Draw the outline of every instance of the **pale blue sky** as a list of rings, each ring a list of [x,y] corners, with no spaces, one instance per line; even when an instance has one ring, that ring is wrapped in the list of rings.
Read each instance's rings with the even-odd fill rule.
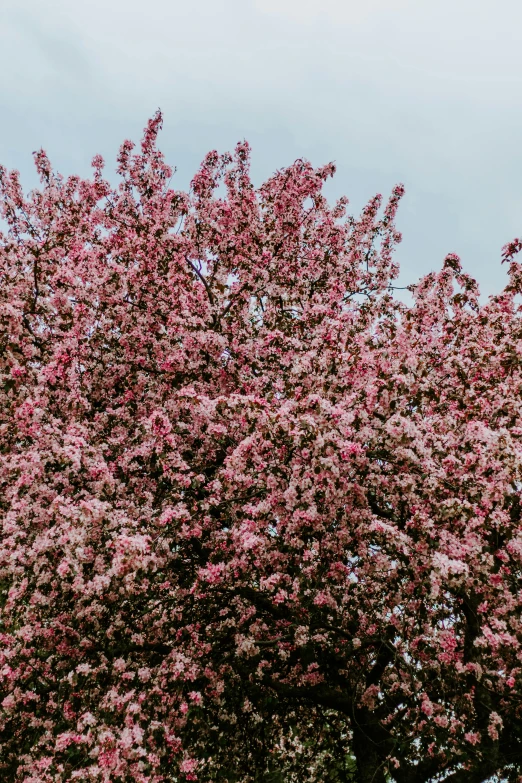
[[[440,266],[446,252],[458,252],[486,295],[499,289],[506,276],[499,259],[502,244],[522,233],[522,4],[517,0],[358,0],[129,0],[0,0],[0,163],[20,170],[28,190],[35,182],[30,153],[42,145],[61,172],[87,174],[92,156],[100,151],[112,167],[119,144],[126,137],[138,139],[148,117],[160,106],[165,116],[161,144],[170,163],[178,167],[177,186],[184,189],[208,149],[229,150],[244,137],[253,145],[253,177],[258,184],[276,169],[304,156],[316,166],[335,159],[339,170],[328,191],[332,198],[345,192],[355,213],[377,190],[386,196],[399,180],[407,186],[397,222],[405,237],[398,253],[404,283],[414,282],[420,275]]]

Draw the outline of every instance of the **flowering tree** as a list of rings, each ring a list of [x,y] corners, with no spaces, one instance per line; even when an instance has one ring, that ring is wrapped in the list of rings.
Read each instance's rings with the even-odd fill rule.
[[[94,158],[92,180],[56,175],[42,151],[35,156],[42,187],[24,198],[16,172],[1,171],[1,211],[7,228],[0,240],[0,497],[2,545],[0,551],[0,775],[7,782],[100,781],[158,783],[181,781],[369,781],[479,783],[497,774],[506,781],[522,781],[522,544],[521,499],[522,419],[522,321],[516,295],[522,291],[517,239],[504,249],[511,271],[506,290],[481,306],[475,282],[463,272],[455,255],[412,288],[412,307],[394,299],[397,188],[381,214],[378,195],[357,219],[345,216],[346,198],[331,208],[320,191],[335,167],[316,169],[301,159],[256,190],[249,179],[249,147],[240,143],[232,156],[209,153],[186,194],[170,188],[171,172],[155,144],[162,117],[150,120],[138,153],[125,141],[118,156],[119,187],[102,178],[103,159]]]

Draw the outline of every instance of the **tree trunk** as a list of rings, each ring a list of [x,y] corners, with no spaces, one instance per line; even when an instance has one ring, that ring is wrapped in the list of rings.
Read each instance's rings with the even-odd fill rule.
[[[357,770],[357,783],[386,783],[387,778],[383,762],[382,756],[377,745],[362,728],[353,730],[353,751],[356,758]]]

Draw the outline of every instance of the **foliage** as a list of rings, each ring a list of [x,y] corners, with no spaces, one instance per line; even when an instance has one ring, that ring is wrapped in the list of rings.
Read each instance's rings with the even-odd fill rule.
[[[516,296],[521,290],[517,239],[504,250],[511,272],[507,289],[481,306],[476,285],[454,256],[412,288],[413,305],[405,306],[394,295],[395,214],[403,189],[397,186],[381,214],[381,196],[372,199],[358,219],[345,216],[346,198],[331,207],[320,191],[335,167],[314,168],[300,159],[255,190],[249,176],[249,147],[242,142],[232,156],[209,153],[185,194],[171,188],[172,172],[156,147],[161,115],[150,120],[139,151],[126,141],[119,152],[117,188],[104,179],[102,158],[94,158],[92,179],[55,175],[43,151],[34,156],[42,187],[24,198],[16,172],[0,171],[2,216],[9,229],[0,237],[0,491],[1,529],[0,766],[2,781],[48,783],[67,780],[160,783],[177,781],[419,783],[435,781],[478,783],[497,773],[508,781],[522,780],[522,653],[521,392],[522,320]]]

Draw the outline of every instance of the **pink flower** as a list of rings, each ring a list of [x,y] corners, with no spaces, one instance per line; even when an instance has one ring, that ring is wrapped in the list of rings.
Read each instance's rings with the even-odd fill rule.
[[[56,570],[59,575],[63,578],[70,572],[70,563],[66,560],[62,560],[59,564]]]
[[[323,188],[336,169],[299,159],[257,187],[250,178],[250,146],[242,141],[231,154],[208,153],[185,193],[178,190],[157,144],[162,118],[159,112],[148,121],[140,147],[124,141],[117,158],[118,184],[103,179],[103,159],[96,155],[90,178],[59,176],[42,150],[34,155],[41,186],[26,196],[18,174],[0,167],[0,621],[0,685],[2,689],[2,755],[12,780],[45,783],[59,779],[159,783],[166,777],[214,779],[233,769],[250,776],[253,760],[317,782],[330,777],[330,759],[355,754],[375,780],[399,764],[387,743],[375,742],[369,755],[342,728],[347,714],[367,711],[401,750],[401,780],[419,771],[417,737],[425,751],[430,780],[465,773],[478,780],[484,761],[472,746],[494,742],[499,777],[516,775],[507,745],[521,741],[513,717],[519,692],[522,541],[520,520],[522,447],[522,266],[515,257],[522,247],[520,237],[504,247],[508,283],[484,302],[458,256],[449,253],[403,297],[394,291],[399,269],[393,254],[401,236],[394,223],[404,187],[395,186],[386,204],[378,193],[357,216],[346,214],[347,198],[329,205]],[[483,727],[484,687],[489,698],[489,719]]]
[[[187,773],[193,772],[197,769],[198,763],[197,759],[189,758],[185,758],[180,765],[180,771]]]

